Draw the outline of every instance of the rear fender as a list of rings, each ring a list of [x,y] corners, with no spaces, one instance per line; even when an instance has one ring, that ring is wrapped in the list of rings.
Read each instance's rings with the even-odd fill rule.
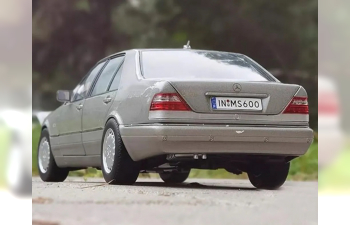
[[[306,91],[301,85],[300,87],[296,94],[294,95],[297,97],[307,97],[308,96]]]

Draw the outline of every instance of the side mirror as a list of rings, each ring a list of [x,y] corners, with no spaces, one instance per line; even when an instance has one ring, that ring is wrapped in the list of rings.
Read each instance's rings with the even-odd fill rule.
[[[57,93],[57,97],[56,97],[59,102],[66,102],[70,101],[70,91],[66,90],[58,90]]]

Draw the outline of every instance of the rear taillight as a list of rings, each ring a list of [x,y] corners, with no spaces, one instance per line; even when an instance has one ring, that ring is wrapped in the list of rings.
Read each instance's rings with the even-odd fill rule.
[[[309,112],[308,101],[307,97],[294,97],[290,102],[288,106],[286,108],[283,113],[286,114],[308,114]]]
[[[153,99],[150,107],[150,111],[159,110],[181,111],[190,111],[190,109],[189,107],[181,97],[176,93],[158,93],[160,94],[156,94]]]

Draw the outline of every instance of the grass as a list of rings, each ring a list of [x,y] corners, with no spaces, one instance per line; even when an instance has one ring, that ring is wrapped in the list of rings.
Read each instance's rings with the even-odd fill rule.
[[[0,187],[5,185],[5,173],[8,148],[9,141],[10,137],[10,133],[8,129],[4,126],[0,125]]]
[[[329,192],[333,193],[338,192],[343,192],[345,191],[348,195],[350,192],[350,147],[348,144],[344,149],[332,163],[327,167],[320,171],[319,184],[319,188],[320,192]]]
[[[33,124],[32,137],[32,175],[38,175],[37,162],[37,149],[40,136],[41,132],[41,127],[39,125]]]
[[[310,148],[307,153],[303,156],[296,159],[292,161],[290,171],[288,178],[290,180],[318,180],[318,145],[317,140],[310,146]],[[245,173],[241,175],[235,175],[230,173],[223,169],[213,170],[203,170],[193,169],[191,172],[190,177],[195,178],[238,178],[245,179],[248,177]],[[33,141],[32,139],[33,149],[32,156],[33,162],[32,175],[38,175],[37,166],[36,168],[37,159],[36,155],[37,147],[40,136],[40,126],[34,126],[33,129]],[[102,172],[98,170],[91,168],[87,168],[89,169],[69,172],[71,176],[96,177],[102,177]],[[140,174],[141,177],[154,177],[154,174]]]

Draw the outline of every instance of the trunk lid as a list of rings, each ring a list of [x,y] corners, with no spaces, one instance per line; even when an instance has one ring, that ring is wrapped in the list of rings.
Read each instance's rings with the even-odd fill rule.
[[[198,113],[221,114],[234,114],[239,113],[269,115],[276,115],[281,113],[285,108],[299,89],[300,85],[289,84],[285,84],[277,82],[243,82],[202,80],[184,81],[171,80],[169,82],[187,103],[193,111]],[[253,98],[262,100],[262,110],[245,112],[238,110],[216,110],[212,108],[211,97],[224,97],[245,98],[249,99]]]

